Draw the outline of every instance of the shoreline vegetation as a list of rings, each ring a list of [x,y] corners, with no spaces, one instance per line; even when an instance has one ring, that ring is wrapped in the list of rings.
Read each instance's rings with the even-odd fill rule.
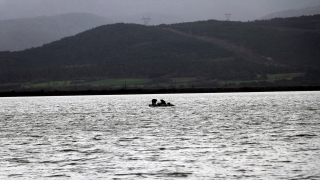
[[[120,89],[98,90],[84,90],[62,91],[57,90],[53,91],[47,91],[43,90],[37,91],[14,91],[0,92],[0,97],[12,97],[35,96],[63,96],[86,95],[123,95],[146,94],[172,94],[195,93],[220,93],[253,92],[263,92],[298,91],[320,91],[320,85],[314,86],[281,86],[259,87],[227,87],[205,88],[173,88],[151,89]]]

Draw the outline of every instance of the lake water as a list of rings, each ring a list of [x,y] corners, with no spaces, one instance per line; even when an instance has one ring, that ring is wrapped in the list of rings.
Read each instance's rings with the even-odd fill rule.
[[[320,91],[315,92],[276,92],[252,93],[184,94],[126,95],[108,96],[28,97],[0,98],[0,179],[182,179],[320,179]],[[176,105],[175,107],[162,107],[152,108],[148,106],[153,98],[166,100]]]

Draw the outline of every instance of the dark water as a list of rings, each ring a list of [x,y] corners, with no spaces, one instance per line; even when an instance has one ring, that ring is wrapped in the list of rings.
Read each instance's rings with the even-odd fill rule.
[[[0,98],[0,179],[182,179],[320,179],[320,92],[272,92],[270,93],[186,94],[160,95],[89,96],[57,97],[34,97]],[[171,107],[151,108],[147,106],[153,98],[168,100],[177,106]]]

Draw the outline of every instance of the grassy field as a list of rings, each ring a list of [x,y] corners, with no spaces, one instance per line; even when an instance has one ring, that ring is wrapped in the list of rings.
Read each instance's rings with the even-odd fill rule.
[[[81,83],[81,85],[90,85],[95,87],[102,86],[121,86],[140,85],[144,85],[150,82],[152,80],[147,78],[143,79],[137,79],[131,78],[129,79],[108,79],[93,81]]]
[[[195,77],[185,77],[183,78],[171,78],[172,81],[178,83],[185,83],[195,81],[198,79]]]
[[[266,80],[269,82],[274,82],[274,81],[283,79],[290,80],[293,78],[298,77],[304,76],[306,74],[304,73],[286,73],[284,74],[273,74],[267,75],[268,79]]]
[[[291,80],[292,78],[304,76],[306,74],[304,73],[285,73],[283,74],[268,74],[266,80],[242,80],[234,80],[236,81],[230,80],[224,81],[220,81],[221,84],[226,85],[233,84],[238,85],[242,83],[259,82],[259,81],[274,82],[278,80]]]
[[[68,87],[73,85],[73,81],[52,81],[50,82],[30,84],[32,83],[26,83],[22,85],[26,87],[25,88],[31,87],[35,88],[39,88],[54,87]]]
[[[21,88],[27,89],[38,88],[63,88],[84,87],[114,87],[116,88],[128,86],[141,86],[146,84],[150,82],[151,80],[152,79],[142,78],[136,78],[138,79],[130,78],[124,78],[122,79],[107,79],[92,81],[86,81],[82,80],[72,81],[69,80],[65,81],[54,81],[39,83],[25,83],[21,84]]]
[[[25,90],[54,89],[67,89],[71,90],[80,89],[97,89],[112,88],[116,89],[125,88],[172,88],[189,87],[193,86],[192,83],[197,83],[197,77],[182,77],[180,78],[171,78],[171,82],[152,83],[152,79],[146,78],[129,78],[109,79],[95,80],[89,81],[81,80],[73,81],[69,80],[63,81],[56,81],[37,83],[25,83],[21,84],[17,83],[5,84],[1,84],[0,88],[10,90],[10,89],[21,90]],[[219,81],[220,85],[224,86],[229,85],[239,85],[242,83],[259,82],[263,81],[273,83],[279,80],[291,80],[292,78],[304,76],[304,73],[287,73],[283,74],[268,74],[266,79],[259,79],[259,75],[257,79],[247,80],[235,80]]]

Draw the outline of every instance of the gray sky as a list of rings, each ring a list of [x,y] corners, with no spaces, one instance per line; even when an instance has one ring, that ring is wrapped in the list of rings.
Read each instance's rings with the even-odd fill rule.
[[[174,18],[181,19],[184,21],[192,21],[212,19],[225,20],[226,18],[224,14],[231,13],[231,20],[238,21],[245,21],[258,19],[268,14],[283,10],[296,9],[320,5],[320,0],[0,0],[0,20],[18,18],[27,18],[45,15],[49,16],[71,12],[86,12],[108,17],[121,19],[124,21],[132,21],[138,17],[150,14],[151,18],[156,13],[166,15],[166,18]]]

